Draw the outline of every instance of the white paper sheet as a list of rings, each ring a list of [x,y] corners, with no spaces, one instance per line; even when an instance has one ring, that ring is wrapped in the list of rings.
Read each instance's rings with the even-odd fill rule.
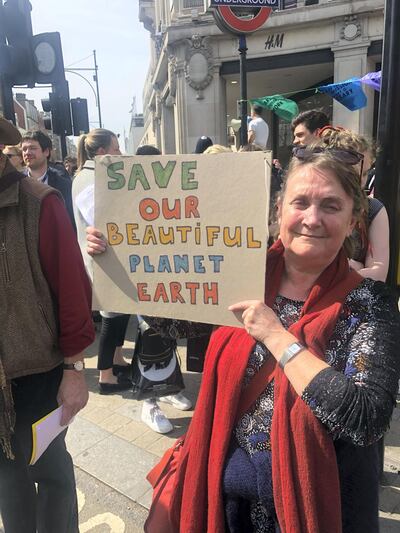
[[[51,443],[67,426],[67,425],[61,425],[61,419],[63,406],[59,407],[32,425],[32,456],[29,464],[31,465],[35,464]],[[68,425],[73,421],[73,417]]]

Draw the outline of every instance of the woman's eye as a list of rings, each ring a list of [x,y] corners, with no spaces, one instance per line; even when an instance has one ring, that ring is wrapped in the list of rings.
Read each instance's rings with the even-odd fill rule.
[[[333,204],[329,204],[324,207],[326,211],[331,212],[335,212],[339,211],[339,207],[337,205]]]

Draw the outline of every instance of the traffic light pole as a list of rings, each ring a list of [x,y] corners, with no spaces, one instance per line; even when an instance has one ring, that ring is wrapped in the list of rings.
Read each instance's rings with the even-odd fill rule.
[[[98,119],[99,127],[101,128],[103,127],[102,122],[101,108],[98,78],[98,67],[97,63],[96,50],[93,50],[94,68],[66,68],[65,71],[66,72],[74,74],[80,77],[87,82],[93,92],[95,98],[96,106],[98,109]],[[78,71],[89,71],[94,72],[93,79],[96,84],[96,90],[90,81]]]
[[[0,95],[2,100],[3,114],[7,120],[11,120],[14,124],[16,123],[15,119],[14,102],[13,96],[12,87],[8,81],[6,80],[4,76],[0,76]]]
[[[60,139],[60,143],[62,159],[63,161],[66,156],[67,156],[67,149],[66,136],[65,134],[61,134],[59,135]]]
[[[247,44],[245,35],[240,35],[239,38],[240,69],[240,109],[241,117],[240,140],[240,145],[244,146],[248,144],[247,127],[247,67],[246,63],[247,53]]]
[[[390,224],[390,262],[388,278],[389,283],[394,289],[400,285],[400,273],[399,269],[400,261],[400,154],[400,132],[399,128],[400,118],[400,100],[398,90],[400,83],[400,2],[396,0],[386,0],[385,11],[385,30],[384,37],[381,94],[379,111],[378,130],[378,143],[381,148],[377,162],[376,171],[376,196],[382,200],[388,212]]]
[[[100,103],[99,87],[98,78],[98,68],[96,56],[96,50],[93,50],[94,63],[95,77],[96,86],[97,94],[97,103],[98,109],[99,123],[99,127],[102,128],[101,108]]]

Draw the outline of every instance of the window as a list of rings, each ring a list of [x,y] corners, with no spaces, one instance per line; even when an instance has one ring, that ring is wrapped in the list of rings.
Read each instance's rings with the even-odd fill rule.
[[[204,7],[204,0],[183,0],[183,8],[186,9],[194,8],[199,7]]]
[[[281,3],[281,9],[288,9],[297,7],[297,0],[282,0]]]

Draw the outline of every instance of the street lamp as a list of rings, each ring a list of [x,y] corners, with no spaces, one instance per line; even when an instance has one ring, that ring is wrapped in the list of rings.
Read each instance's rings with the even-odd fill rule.
[[[72,73],[80,77],[88,83],[94,95],[97,108],[98,108],[99,126],[102,129],[102,124],[101,111],[99,90],[98,75],[98,67],[96,59],[96,50],[93,50],[94,68],[76,68],[72,69],[68,68],[65,68],[65,72]],[[94,72],[93,79],[96,83],[96,90],[90,81],[83,75],[77,71],[89,71]]]

